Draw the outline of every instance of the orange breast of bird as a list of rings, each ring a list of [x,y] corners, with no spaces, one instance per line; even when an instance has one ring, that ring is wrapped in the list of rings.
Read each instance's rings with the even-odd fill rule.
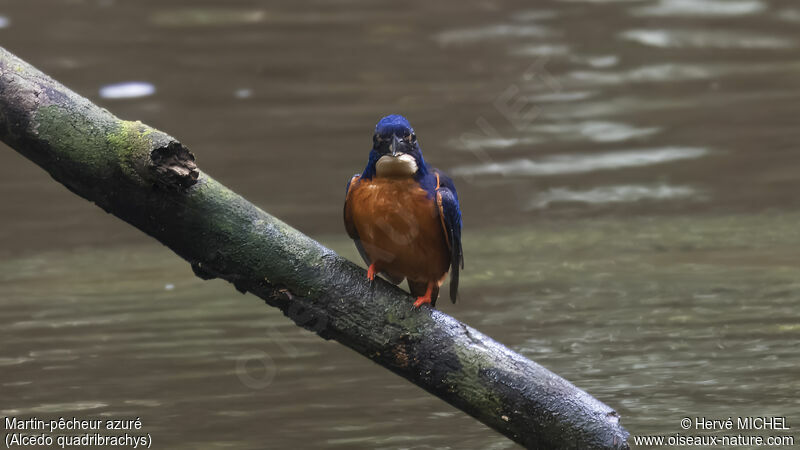
[[[365,250],[370,259],[379,270],[395,277],[405,277],[412,281],[441,283],[446,276],[450,264],[447,244],[435,200],[411,178],[376,178],[369,180],[358,180],[348,193],[347,203],[350,216]]]

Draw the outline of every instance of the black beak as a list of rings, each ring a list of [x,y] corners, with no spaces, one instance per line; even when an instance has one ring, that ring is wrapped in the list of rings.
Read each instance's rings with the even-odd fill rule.
[[[400,153],[405,153],[404,149],[405,145],[405,142],[396,136],[393,136],[389,148],[390,152],[392,156],[396,156]]]

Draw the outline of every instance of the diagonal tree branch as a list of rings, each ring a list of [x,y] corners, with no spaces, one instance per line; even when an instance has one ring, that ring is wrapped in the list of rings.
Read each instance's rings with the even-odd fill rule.
[[[627,448],[628,433],[620,426],[618,413],[564,379],[436,309],[411,310],[408,294],[381,280],[370,286],[362,269],[260,209],[199,170],[190,151],[173,137],[138,122],[124,121],[73,92],[0,47],[0,139],[50,173],[56,181],[160,241],[190,263],[196,274],[204,279],[221,278],[233,283],[240,292],[251,292],[282,311],[295,322],[327,339],[334,339],[437,396],[526,447],[551,448]]]

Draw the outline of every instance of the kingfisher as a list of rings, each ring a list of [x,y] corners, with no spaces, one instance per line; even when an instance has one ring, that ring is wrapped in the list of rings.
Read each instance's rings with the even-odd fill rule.
[[[450,272],[450,300],[456,303],[459,279],[459,268],[463,269],[463,254],[461,240],[462,221],[457,192],[453,181],[438,169],[428,166],[424,159],[416,134],[407,119],[400,115],[389,115],[379,120],[372,137],[372,145],[366,166],[362,173],[354,175],[347,184],[344,208],[344,221],[346,230],[368,267],[367,276],[371,282],[378,273],[396,285],[407,279],[410,293],[416,297],[414,308],[427,304],[435,307],[441,285]]]

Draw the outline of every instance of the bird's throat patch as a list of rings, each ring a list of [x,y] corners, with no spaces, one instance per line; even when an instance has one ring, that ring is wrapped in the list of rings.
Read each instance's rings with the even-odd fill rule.
[[[418,168],[415,158],[408,154],[402,154],[397,156],[385,155],[380,158],[376,164],[376,175],[382,177],[411,177],[417,172]]]

